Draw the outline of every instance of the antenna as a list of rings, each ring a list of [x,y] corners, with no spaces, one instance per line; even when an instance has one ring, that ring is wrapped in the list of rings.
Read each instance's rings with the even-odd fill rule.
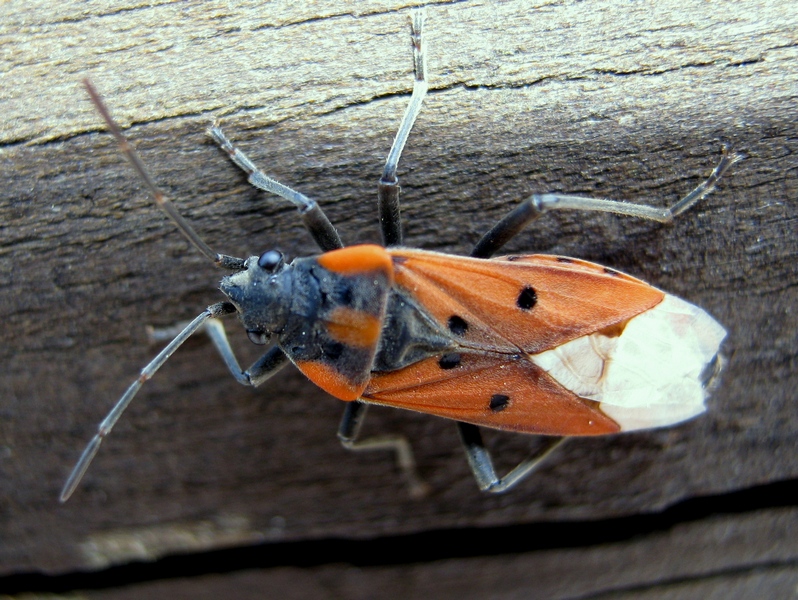
[[[86,447],[76,465],[69,476],[60,495],[60,501],[65,503],[75,490],[98,451],[103,440],[111,431],[118,420],[144,383],[149,380],[168,359],[191,335],[204,326],[208,319],[236,312],[235,306],[228,302],[221,302],[210,306],[192,321],[147,365],[143,368],[139,376],[128,388],[113,408],[99,425],[97,432]]]
[[[214,252],[200,237],[193,228],[177,210],[175,206],[154,182],[137,151],[122,133],[118,125],[114,120],[99,93],[89,79],[85,78],[83,83],[92,101],[118,143],[120,149],[149,190],[157,206],[166,213],[185,237],[203,254],[217,265],[228,270],[239,271],[244,270],[244,260]]]

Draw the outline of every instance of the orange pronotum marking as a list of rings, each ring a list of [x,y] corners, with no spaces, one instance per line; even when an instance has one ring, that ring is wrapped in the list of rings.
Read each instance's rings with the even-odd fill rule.
[[[349,380],[339,372],[332,367],[321,362],[309,361],[300,361],[295,364],[312,382],[333,396],[341,400],[348,401],[352,401],[357,399],[365,388],[367,381],[361,383]]]
[[[318,257],[318,263],[323,267],[333,272],[346,275],[364,274],[369,272],[378,271],[386,273],[392,281],[393,274],[393,265],[391,257],[385,249],[377,245],[365,244],[343,248],[325,253]]]
[[[370,348],[376,345],[381,331],[381,321],[379,317],[364,312],[343,307],[339,307],[333,310],[327,321],[327,332],[336,340],[344,344],[361,348]]]

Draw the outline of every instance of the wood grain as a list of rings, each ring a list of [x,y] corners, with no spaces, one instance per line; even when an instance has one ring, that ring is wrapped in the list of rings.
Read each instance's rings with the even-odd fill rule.
[[[758,511],[745,515],[715,517],[697,522],[683,523],[671,529],[621,543],[605,543],[590,546],[482,556],[456,556],[443,560],[389,566],[362,564],[330,564],[306,567],[284,566],[267,569],[248,568],[229,573],[149,581],[82,593],[93,600],[182,599],[200,600],[232,596],[245,600],[262,598],[264,593],[280,598],[365,599],[378,597],[460,599],[464,600],[542,598],[554,600],[576,598],[606,598],[656,600],[692,598],[724,599],[791,598],[798,583],[794,537],[798,534],[798,513],[793,509]]]
[[[729,328],[727,373],[707,415],[680,428],[572,443],[532,480],[504,497],[481,496],[471,479],[451,423],[419,415],[374,409],[366,429],[375,432],[403,432],[413,440],[422,472],[435,490],[423,503],[409,500],[389,456],[347,455],[334,437],[341,406],[289,370],[257,391],[241,388],[230,378],[209,343],[194,339],[172,358],[126,413],[73,500],[59,507],[57,492],[96,424],[158,348],[148,346],[144,325],[164,326],[189,318],[217,299],[218,272],[190,247],[151,203],[79,87],[81,76],[91,76],[160,183],[213,248],[245,257],[276,246],[293,256],[315,252],[292,207],[255,191],[203,133],[213,119],[268,173],[319,200],[347,243],[376,240],[376,182],[412,85],[407,5],[387,1],[350,4],[332,0],[321,3],[138,2],[69,4],[10,2],[1,5],[0,170],[0,304],[4,307],[0,405],[0,572],[63,572],[234,545],[332,537],[367,538],[445,528],[596,519],[656,511],[682,500],[796,477],[798,274],[795,230],[798,188],[795,104],[798,87],[798,18],[787,2],[622,2],[443,2],[427,10],[431,91],[400,165],[407,242],[418,247],[464,253],[494,221],[531,192],[554,190],[667,205],[702,180],[715,164],[724,141],[749,155],[722,183],[719,190],[670,227],[604,215],[563,214],[547,217],[508,248],[576,256],[631,273],[707,309]],[[506,466],[524,456],[535,441],[523,436],[495,435],[490,443]],[[228,328],[245,363],[258,355],[231,320]]]

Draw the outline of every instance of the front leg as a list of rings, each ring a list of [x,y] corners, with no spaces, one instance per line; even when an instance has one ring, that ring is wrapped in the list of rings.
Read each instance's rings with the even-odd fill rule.
[[[324,252],[344,247],[337,232],[317,202],[266,175],[241,151],[235,147],[222,131],[218,124],[213,124],[207,132],[227,154],[233,162],[247,174],[248,180],[254,187],[277,195],[289,201],[296,206],[306,228],[319,246]]]
[[[229,342],[222,322],[218,319],[210,319],[205,323],[204,331],[209,337],[218,351],[227,367],[238,382],[242,384],[257,387],[263,383],[289,363],[289,359],[283,351],[276,345],[271,348],[245,371],[242,370]]]

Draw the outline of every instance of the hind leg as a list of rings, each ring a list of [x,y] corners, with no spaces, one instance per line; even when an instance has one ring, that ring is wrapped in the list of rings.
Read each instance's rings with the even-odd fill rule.
[[[566,209],[607,212],[668,223],[691,207],[715,189],[718,179],[735,163],[742,159],[742,155],[735,153],[724,147],[721,160],[707,179],[671,207],[663,208],[617,201],[556,194],[533,195],[510,212],[485,234],[473,249],[471,256],[478,258],[489,258],[533,221],[549,210]],[[491,457],[484,444],[478,426],[458,421],[458,428],[470,467],[481,490],[499,494],[510,489],[529,475],[568,438],[552,437],[550,443],[540,452],[518,465],[502,478],[497,476]]]

